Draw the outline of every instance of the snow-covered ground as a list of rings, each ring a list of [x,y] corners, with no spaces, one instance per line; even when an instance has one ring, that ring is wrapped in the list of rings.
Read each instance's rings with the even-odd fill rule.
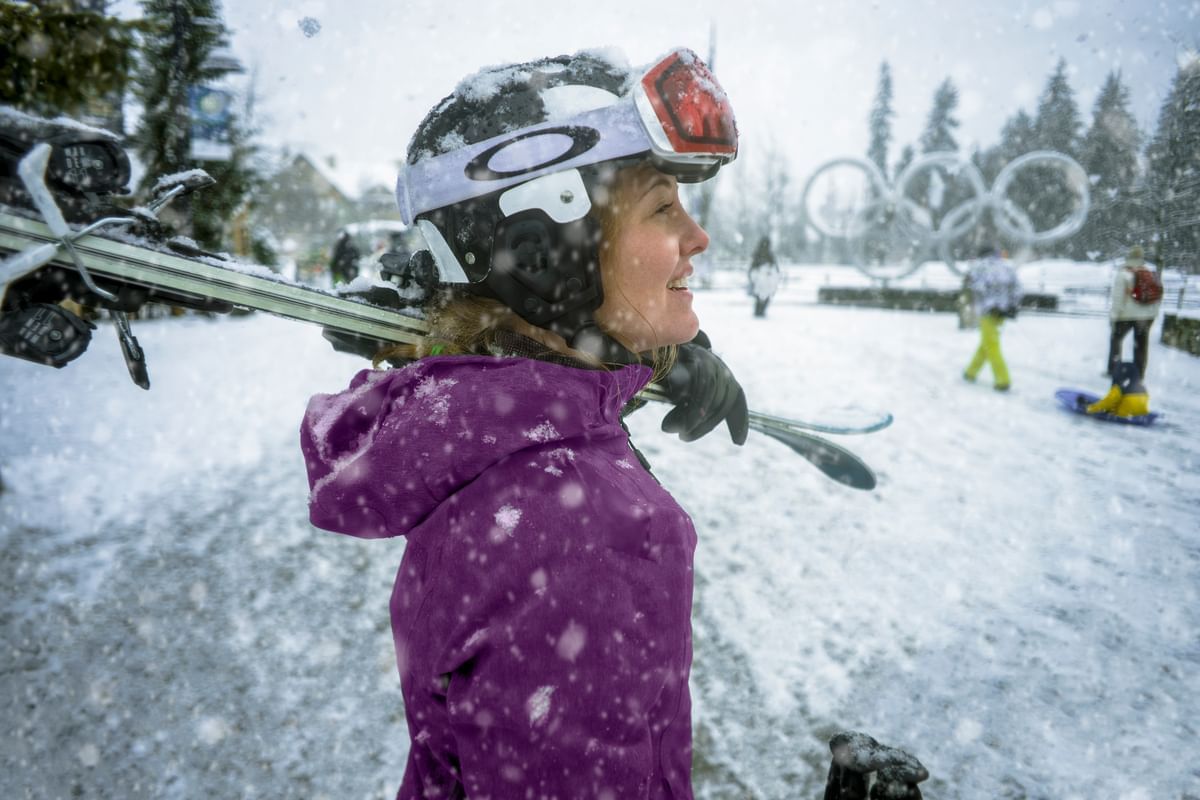
[[[757,435],[739,449],[721,432],[689,445],[657,432],[663,409],[647,407],[630,418],[634,438],[698,525],[694,694],[697,751],[694,783],[701,798],[817,798],[828,763],[827,738],[838,729],[858,729],[914,752],[931,771],[927,798],[1200,799],[1200,403],[1200,359],[1153,342],[1147,383],[1161,423],[1149,429],[1100,423],[1056,409],[1052,392],[1065,385],[1102,392],[1108,330],[1104,318],[1026,314],[1003,330],[1015,388],[1005,395],[959,379],[978,337],[949,315],[822,307],[808,303],[820,279],[806,272],[794,277],[765,320],[752,320],[749,300],[735,286],[697,294],[702,320],[758,410],[812,419],[848,406],[893,411],[897,422],[885,432],[839,440],[875,466],[880,486],[868,494],[836,485],[781,445]],[[111,329],[100,329],[88,354],[61,372],[0,358],[0,636],[0,796],[8,798],[390,798],[399,782],[408,745],[387,620],[387,601],[403,541],[357,541],[310,528],[297,428],[308,395],[342,387],[363,362],[333,352],[314,328],[261,316],[245,318],[153,320],[134,326],[148,356],[153,389],[144,393],[129,382]]]

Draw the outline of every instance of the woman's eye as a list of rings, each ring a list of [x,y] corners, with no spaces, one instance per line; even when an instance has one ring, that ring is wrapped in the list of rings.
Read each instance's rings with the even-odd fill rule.
[[[660,214],[667,213],[673,208],[674,202],[668,202],[658,206],[655,213]]]

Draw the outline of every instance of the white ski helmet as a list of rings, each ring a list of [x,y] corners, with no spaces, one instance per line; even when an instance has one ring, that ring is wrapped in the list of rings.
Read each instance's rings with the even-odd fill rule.
[[[644,71],[634,71],[603,53],[591,51],[484,70],[461,83],[426,116],[412,138],[397,184],[397,198],[403,222],[418,225],[437,264],[440,280],[499,300],[531,324],[554,331],[574,346],[583,330],[594,327],[593,312],[603,303],[599,259],[600,224],[590,212],[598,191],[620,167],[645,159],[683,183],[706,180],[737,155],[737,129],[730,102],[704,63],[691,50],[676,49]]]

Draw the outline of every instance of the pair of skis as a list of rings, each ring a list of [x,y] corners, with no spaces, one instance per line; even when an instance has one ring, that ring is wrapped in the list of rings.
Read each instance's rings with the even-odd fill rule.
[[[51,145],[40,142],[20,162],[19,174],[39,220],[0,205],[0,251],[13,253],[0,263],[0,301],[11,285],[63,267],[82,280],[91,293],[102,298],[116,321],[122,350],[133,381],[144,388],[150,388],[145,358],[113,288],[133,289],[152,300],[222,310],[237,306],[319,325],[338,332],[396,343],[415,343],[429,332],[425,322],[392,309],[291,282],[263,267],[238,263],[199,250],[187,240],[153,241],[128,234],[142,224],[157,222],[157,212],[173,199],[213,183],[201,170],[182,173],[159,185],[155,200],[145,208],[99,219],[76,230],[67,223],[44,177]],[[893,421],[889,413],[856,425],[821,424],[749,412],[750,428],[787,445],[831,478],[855,489],[873,490],[877,480],[871,468],[850,451],[816,434],[865,434],[885,428]],[[62,329],[32,321],[20,327],[23,337],[62,335]],[[651,385],[643,393],[647,400],[667,400],[660,386]]]

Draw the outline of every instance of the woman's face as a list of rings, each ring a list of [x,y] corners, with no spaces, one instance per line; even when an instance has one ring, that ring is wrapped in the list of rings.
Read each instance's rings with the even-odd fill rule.
[[[627,168],[618,174],[612,193],[616,231],[602,251],[601,266],[604,301],[594,316],[601,328],[634,352],[644,352],[651,349],[690,341],[699,330],[699,320],[692,308],[693,295],[687,287],[687,279],[694,271],[689,259],[707,249],[709,237],[681,205],[676,179],[647,165]]]

